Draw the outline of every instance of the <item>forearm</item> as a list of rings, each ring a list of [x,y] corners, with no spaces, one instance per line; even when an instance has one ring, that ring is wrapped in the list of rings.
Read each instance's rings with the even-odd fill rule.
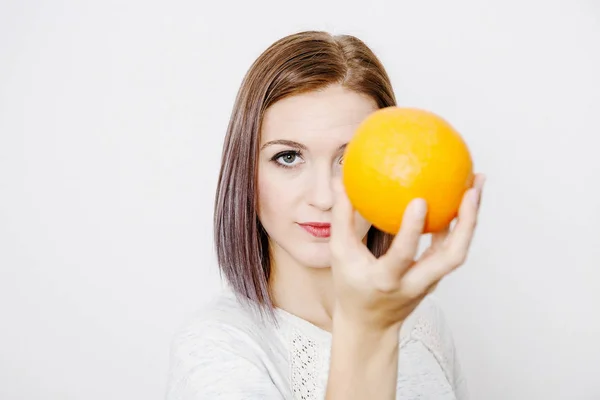
[[[397,379],[399,343],[398,338],[399,326],[393,327],[383,331],[373,331],[366,328],[359,328],[342,320],[334,321],[330,368],[326,394],[326,400],[351,400],[355,399],[388,400],[396,398],[396,385]]]

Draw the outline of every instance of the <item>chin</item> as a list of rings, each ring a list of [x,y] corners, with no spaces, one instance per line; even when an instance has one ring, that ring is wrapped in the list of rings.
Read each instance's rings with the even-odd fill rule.
[[[304,247],[298,252],[297,257],[298,261],[303,265],[310,268],[327,268],[331,266],[331,257],[328,243],[313,243]]]

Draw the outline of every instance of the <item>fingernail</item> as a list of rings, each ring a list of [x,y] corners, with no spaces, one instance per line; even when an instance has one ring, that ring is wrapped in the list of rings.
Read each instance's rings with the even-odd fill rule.
[[[425,200],[421,198],[416,198],[418,199],[413,200],[412,209],[413,215],[420,218],[425,216],[427,212],[427,204]]]
[[[487,178],[485,174],[480,174],[480,176],[477,187],[480,191],[482,189],[485,183],[486,179]]]

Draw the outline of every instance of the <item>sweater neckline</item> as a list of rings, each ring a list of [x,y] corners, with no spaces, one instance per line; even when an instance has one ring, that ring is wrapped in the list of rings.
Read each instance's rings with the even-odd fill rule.
[[[332,339],[332,333],[321,328],[306,320],[279,307],[275,307],[274,310],[275,314],[279,321],[283,321],[286,325],[307,336],[325,345],[330,346]],[[232,289],[226,286],[224,289],[224,293],[229,297],[236,300],[236,295]],[[401,336],[408,333],[410,329],[407,325],[413,325],[411,324],[403,324],[401,331]],[[279,325],[279,329],[285,329],[285,326]],[[409,319],[413,319],[412,315]]]
[[[276,313],[280,319],[286,322],[301,333],[321,342],[326,344],[330,343],[332,338],[332,334],[328,331],[321,328],[308,321],[289,312],[281,308],[276,307],[275,309]]]

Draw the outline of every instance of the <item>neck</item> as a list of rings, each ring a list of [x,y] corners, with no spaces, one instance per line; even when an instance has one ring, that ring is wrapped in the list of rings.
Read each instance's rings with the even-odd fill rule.
[[[333,292],[333,283],[331,268],[314,268],[301,265],[286,254],[273,254],[271,267],[270,290],[274,305],[327,331],[331,331],[333,310],[335,298]]]

